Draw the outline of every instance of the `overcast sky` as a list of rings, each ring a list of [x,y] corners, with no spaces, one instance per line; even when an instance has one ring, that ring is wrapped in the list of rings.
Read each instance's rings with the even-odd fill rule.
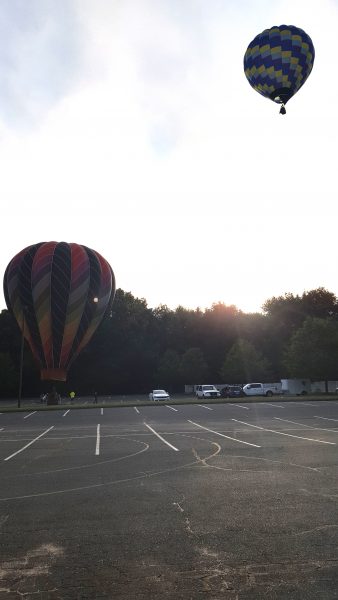
[[[338,90],[336,47],[338,24],[338,1],[332,0],[53,0],[1,0],[0,9],[0,195],[2,204],[0,268],[2,274],[11,258],[24,247],[37,242],[53,240],[82,243],[98,251],[111,263],[119,287],[145,299],[151,307],[162,304],[204,308],[219,300],[246,311],[258,311],[267,298],[287,292],[300,293],[323,285],[338,296],[337,192]],[[263,29],[284,23],[296,25],[311,35],[316,51],[315,67],[304,87],[288,104],[286,116],[279,115],[279,107],[253,91],[243,73],[243,57],[248,43]],[[0,309],[6,306],[1,292]]]

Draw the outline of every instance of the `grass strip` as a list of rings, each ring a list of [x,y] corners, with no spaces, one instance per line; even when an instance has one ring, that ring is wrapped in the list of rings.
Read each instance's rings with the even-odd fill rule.
[[[32,410],[39,412],[69,410],[78,410],[104,408],[120,408],[150,406],[179,405],[214,404],[237,404],[266,403],[291,402],[332,401],[338,401],[337,395],[327,396],[323,395],[319,396],[310,395],[302,396],[280,396],[276,395],[272,397],[249,397],[237,399],[233,398],[226,399],[222,398],[212,399],[188,398],[172,399],[169,401],[132,400],[90,403],[62,404],[45,406],[40,406],[37,404],[32,404],[19,407],[1,407],[1,400],[0,403],[0,412],[5,413],[28,412]]]

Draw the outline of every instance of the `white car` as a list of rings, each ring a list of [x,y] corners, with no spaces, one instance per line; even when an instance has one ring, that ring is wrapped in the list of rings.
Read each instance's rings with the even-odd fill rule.
[[[151,400],[158,401],[166,400],[170,400],[170,396],[165,390],[161,389],[155,389],[157,390],[153,390],[149,395],[149,399]]]
[[[199,398],[217,398],[221,396],[221,392],[213,385],[198,385],[196,388],[196,397]]]

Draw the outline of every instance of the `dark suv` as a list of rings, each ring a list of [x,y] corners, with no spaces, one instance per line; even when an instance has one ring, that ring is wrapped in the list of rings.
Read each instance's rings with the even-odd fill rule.
[[[231,385],[227,386],[221,390],[221,395],[223,398],[227,398],[244,397],[244,393],[241,386],[237,385]]]

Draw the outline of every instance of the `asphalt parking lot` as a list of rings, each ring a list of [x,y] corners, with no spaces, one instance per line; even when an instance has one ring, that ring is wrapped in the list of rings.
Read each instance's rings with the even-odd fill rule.
[[[18,598],[51,600],[100,599],[209,599],[220,600],[293,599],[333,600],[338,597],[338,402],[309,400],[289,403],[282,400],[260,403],[134,406],[123,408],[65,409],[47,412],[0,413],[0,599]]]

